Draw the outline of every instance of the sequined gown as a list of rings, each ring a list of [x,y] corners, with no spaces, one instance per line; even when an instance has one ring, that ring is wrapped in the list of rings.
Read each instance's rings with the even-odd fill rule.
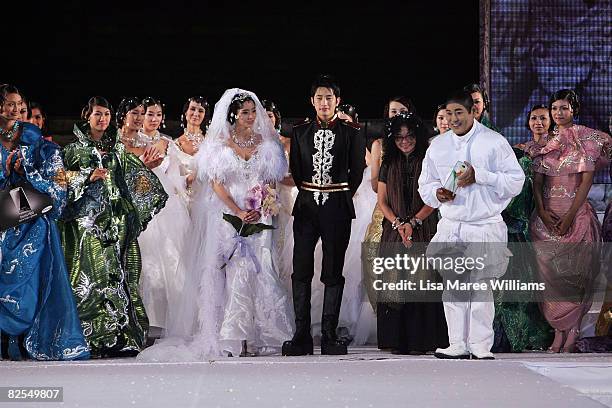
[[[541,350],[546,348],[552,340],[552,331],[539,309],[535,296],[532,302],[510,302],[504,301],[504,293],[500,291],[495,294],[495,317],[493,325],[495,333],[495,338],[492,352],[520,352],[526,350]],[[508,242],[513,243],[529,243],[529,217],[534,208],[533,195],[533,174],[531,168],[532,160],[520,150],[515,148],[514,153],[526,176],[522,191],[518,196],[514,197],[502,214],[508,229]],[[534,282],[537,276],[535,257],[529,256],[526,247],[522,245],[516,249],[521,251],[521,256],[514,256],[510,258],[509,264],[504,279],[519,279],[525,282]]]
[[[601,239],[601,226],[590,203],[586,200],[578,210],[573,222],[566,235],[558,236],[550,233],[535,210],[530,220],[530,232],[537,256],[539,274],[546,287],[541,308],[544,315],[553,328],[564,331],[577,327],[592,304],[592,281],[599,271],[599,243]],[[575,124],[570,128],[555,132],[544,148],[528,142],[525,150],[534,158],[532,171],[544,174],[543,199],[545,208],[560,217],[564,216],[572,204],[581,181],[581,173],[595,170],[609,158],[612,151],[612,144],[607,134]]]
[[[117,131],[112,128],[108,129],[102,139],[105,153],[99,153],[89,135],[89,124],[77,124],[74,129],[77,141],[67,146],[64,151],[64,163],[66,167],[68,184],[68,202],[63,217],[63,243],[72,286],[76,299],[83,330],[94,357],[124,356],[135,355],[144,347],[148,325],[148,320],[138,292],[138,283],[141,271],[141,257],[137,239],[153,216],[163,207],[167,199],[167,195],[157,177],[134,155],[125,151],[124,145],[118,142]],[[95,167],[103,167],[109,171],[107,179],[90,182],[89,177]]]
[[[8,349],[9,357],[19,359],[21,355],[20,349],[25,348],[29,357],[39,360],[62,360],[85,359],[89,357],[89,351],[82,333],[79,319],[68,277],[56,222],[66,202],[66,185],[65,172],[58,146],[51,142],[44,141],[38,127],[24,122],[18,148],[23,158],[24,176],[13,171],[10,175],[6,174],[6,161],[10,152],[0,145],[0,186],[10,183],[28,182],[37,190],[49,195],[53,201],[53,209],[45,215],[0,233],[0,332],[9,336]]]

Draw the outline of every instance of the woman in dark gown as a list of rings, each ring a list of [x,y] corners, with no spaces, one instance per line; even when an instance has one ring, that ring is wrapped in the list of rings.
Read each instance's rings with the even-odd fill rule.
[[[433,209],[424,205],[418,192],[418,178],[421,172],[422,161],[427,147],[428,134],[421,120],[412,113],[401,113],[387,121],[386,136],[383,142],[385,153],[381,167],[378,182],[378,203],[385,217],[382,224],[382,236],[379,257],[395,257],[398,251],[418,257],[424,249],[424,243],[428,243],[435,234],[437,221],[435,216],[431,216]],[[420,299],[416,301],[416,296],[407,291],[381,291],[378,296],[377,315],[379,348],[390,345],[394,353],[403,354],[421,354],[442,347],[448,347],[447,329],[441,299]],[[403,279],[430,281],[441,282],[440,278],[434,270],[420,270],[413,275],[395,270],[384,271],[383,282],[399,282]],[[417,243],[411,251],[412,243]]]

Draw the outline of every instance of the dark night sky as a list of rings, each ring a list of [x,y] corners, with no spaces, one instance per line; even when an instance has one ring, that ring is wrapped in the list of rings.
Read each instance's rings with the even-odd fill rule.
[[[478,79],[479,68],[478,1],[462,1],[451,3],[433,1],[395,2],[374,1],[359,7],[354,2],[326,3],[286,2],[282,5],[258,1],[206,5],[204,1],[188,7],[177,1],[136,2],[112,10],[108,3],[94,2],[95,8],[86,9],[80,1],[64,1],[46,5],[28,19],[27,42],[33,45],[19,56],[19,64],[8,65],[8,77],[3,81],[15,83],[29,99],[42,102],[52,115],[76,116],[89,97],[96,94],[106,96],[116,106],[123,95],[159,96],[166,103],[168,116],[176,116],[184,100],[190,95],[205,95],[213,105],[227,87],[244,87],[278,103],[285,117],[310,115],[309,86],[316,73],[329,72],[339,78],[345,102],[356,104],[362,118],[380,118],[386,98],[405,93],[414,100],[420,113],[427,119],[448,91]]]

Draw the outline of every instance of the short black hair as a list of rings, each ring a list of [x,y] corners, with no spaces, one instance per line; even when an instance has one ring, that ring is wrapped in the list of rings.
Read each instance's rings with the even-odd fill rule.
[[[540,109],[544,109],[548,111],[550,123],[549,126],[549,129],[546,130],[551,130],[553,123],[551,117],[549,108],[546,105],[542,104],[537,104],[532,107],[529,111],[526,117],[526,121],[525,125],[528,130],[531,130],[529,123],[531,115],[535,110]]]
[[[105,98],[100,96],[94,96],[89,99],[87,105],[82,108],[81,115],[82,119],[87,121],[92,113],[95,106],[100,106],[109,109],[113,116],[113,110],[112,106],[109,101]]]
[[[119,129],[123,127],[127,113],[132,110],[139,106],[144,106],[142,102],[139,98],[133,96],[131,97],[126,97],[122,99],[118,107],[116,115],[116,124]]]
[[[456,103],[461,105],[467,109],[467,111],[471,113],[473,110],[474,104],[473,100],[471,96],[471,92],[465,89],[460,89],[462,90],[457,90],[448,95],[446,99],[445,105],[452,103]]]
[[[564,89],[557,91],[551,95],[549,102],[549,108],[548,106],[549,111],[552,111],[552,105],[555,101],[560,100],[564,100],[568,101],[573,111],[574,116],[578,115],[580,108],[580,104],[579,99],[577,94],[574,90],[570,89]]]
[[[313,82],[311,86],[311,97],[315,97],[314,96],[318,88],[326,88],[331,89],[333,94],[337,98],[341,96],[340,92],[340,88],[336,80],[331,75],[327,74],[322,74],[317,77]]]

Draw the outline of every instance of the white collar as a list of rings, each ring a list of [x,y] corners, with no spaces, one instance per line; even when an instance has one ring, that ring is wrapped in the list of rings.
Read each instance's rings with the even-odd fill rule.
[[[467,143],[472,137],[476,132],[478,128],[482,126],[475,118],[472,127],[465,135],[461,136],[456,135],[451,129],[451,131],[454,144],[459,145]]]

